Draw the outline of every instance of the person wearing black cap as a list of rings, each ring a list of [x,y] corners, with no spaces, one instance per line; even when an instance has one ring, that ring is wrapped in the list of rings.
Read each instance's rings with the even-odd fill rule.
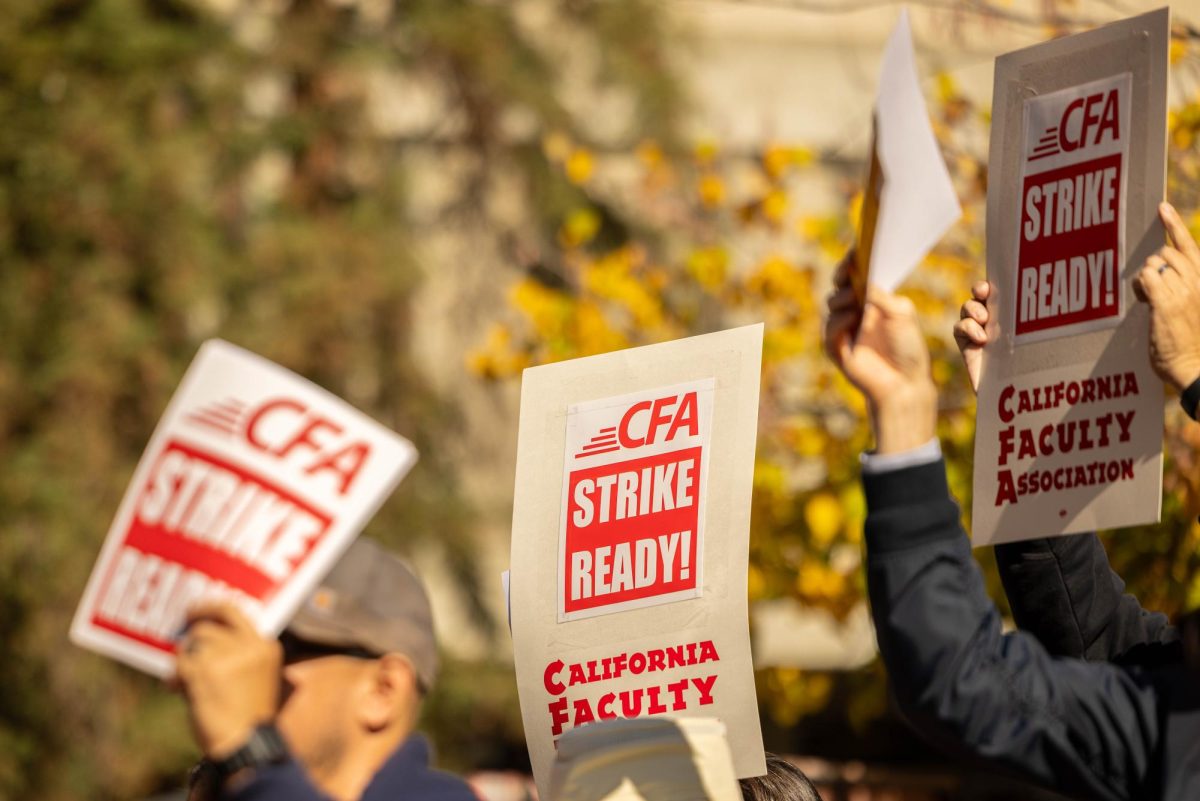
[[[194,773],[191,797],[265,801],[327,798],[344,801],[405,797],[420,801],[478,801],[462,779],[428,768],[429,750],[424,738],[414,732],[422,697],[432,686],[438,667],[429,601],[419,580],[403,562],[368,539],[355,542],[297,614],[279,640],[263,639],[240,611],[229,604],[201,604],[190,610],[188,627],[179,644],[176,682],[187,700],[193,731],[205,757]]]

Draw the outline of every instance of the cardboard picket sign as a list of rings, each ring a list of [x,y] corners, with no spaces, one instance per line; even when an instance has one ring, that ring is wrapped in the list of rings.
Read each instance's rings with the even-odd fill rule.
[[[75,616],[70,633],[73,642],[162,678],[172,674],[175,642],[189,604],[201,599],[227,599],[239,604],[265,637],[277,634],[417,459],[413,445],[317,386],[256,355],[217,339],[203,344],[150,439],[110,529]]]
[[[765,774],[748,632],[747,587],[748,542],[763,328],[759,325],[528,369],[523,378],[513,521],[510,588],[511,627],[520,701],[535,780],[546,793],[558,735],[593,720],[654,715],[720,718],[728,728],[738,777]]]
[[[1169,11],[1162,9],[1087,32],[1003,55],[996,62],[988,194],[989,345],[984,349],[977,410],[973,518],[973,543],[981,545],[1153,522],[1159,518],[1161,502],[1163,401],[1162,383],[1150,367],[1148,311],[1133,295],[1132,281],[1144,262],[1164,241],[1156,210],[1165,188],[1166,93]]]

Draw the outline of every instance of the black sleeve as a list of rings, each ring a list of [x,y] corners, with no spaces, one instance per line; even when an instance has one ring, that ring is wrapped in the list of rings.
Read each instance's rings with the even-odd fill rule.
[[[1124,583],[1111,568],[1104,548],[1096,534],[1088,533],[998,545],[994,548],[1000,575],[1018,627],[1033,634],[1053,655],[1083,658],[1092,661],[1123,661],[1135,659],[1143,665],[1178,658],[1178,634],[1165,615],[1144,610],[1133,596],[1124,593]]]
[[[1052,658],[1036,639],[1022,632],[1003,634],[999,614],[987,595],[946,483],[943,463],[939,462],[863,477],[869,511],[866,525],[868,586],[879,645],[901,708],[916,728],[951,752],[982,759],[1066,794],[1107,801],[1139,798],[1160,737],[1155,692],[1140,672],[1107,664]]]

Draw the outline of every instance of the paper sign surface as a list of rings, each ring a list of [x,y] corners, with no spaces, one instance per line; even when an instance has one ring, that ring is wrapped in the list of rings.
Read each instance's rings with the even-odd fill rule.
[[[277,634],[416,460],[414,446],[324,390],[262,358],[220,340],[204,343],[151,437],[117,513],[72,624],[72,641],[162,678],[174,669],[174,643],[188,606],[199,599],[227,599],[238,603],[265,637]]]
[[[720,718],[728,728],[738,776],[762,775],[765,769],[749,646],[746,587],[750,509],[763,329],[761,324],[719,333],[528,369],[523,378],[511,563],[511,631],[525,731],[537,784],[546,793],[557,739],[563,732],[596,720],[653,715]]]
[[[981,545],[1157,521],[1161,502],[1163,386],[1149,365],[1148,311],[1133,295],[1131,282],[1143,263],[1164,241],[1156,210],[1165,185],[1166,74],[1169,15],[1165,9],[999,57],[996,67],[988,206],[989,345],[984,350],[977,411],[972,539]]]
[[[703,553],[703,507],[706,497],[707,452],[710,455],[714,381],[710,379],[572,405],[567,416],[567,445],[564,462],[564,496],[560,542],[560,622],[697,597],[702,586],[699,559]]]
[[[1030,99],[1024,105],[1024,140],[1031,147],[1021,163],[1022,222],[1018,233],[1018,270],[1012,330],[1017,344],[1119,325],[1122,309],[1119,266],[1124,264],[1125,172],[1122,168],[1128,161],[1131,88],[1131,73],[1126,72]]]
[[[881,172],[881,184],[873,241],[869,249],[869,281],[890,292],[897,288],[961,214],[961,209],[931,126],[918,78],[907,10],[903,10],[885,49],[875,109],[875,149]],[[870,219],[872,187],[868,187],[863,213],[864,220]]]

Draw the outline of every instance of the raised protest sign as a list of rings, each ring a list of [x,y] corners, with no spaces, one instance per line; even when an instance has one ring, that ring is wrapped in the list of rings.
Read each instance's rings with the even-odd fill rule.
[[[890,292],[898,287],[961,214],[961,209],[931,126],[920,86],[913,48],[908,13],[904,9],[885,47],[873,116],[873,130],[868,178],[864,191],[855,263],[850,279],[860,306],[865,302],[868,281]]]
[[[989,345],[984,350],[977,411],[973,519],[974,543],[980,545],[1157,521],[1161,502],[1163,398],[1161,381],[1150,368],[1148,312],[1133,296],[1131,282],[1145,260],[1164,242],[1156,211],[1164,192],[1168,11],[1163,9],[1087,32],[1001,56],[996,62],[988,196]]]
[[[74,619],[70,636],[75,643],[164,678],[174,670],[174,642],[183,624],[188,606],[202,598],[237,602],[264,636],[276,635],[416,460],[414,446],[317,386],[260,357],[217,339],[202,346],[151,438],[113,522]]]
[[[739,777],[765,774],[749,644],[747,612],[747,558],[762,341],[761,324],[688,339],[532,368],[523,377],[510,576],[511,627],[524,725],[536,782],[546,793],[557,738],[567,731],[593,721],[658,715],[720,718],[728,727]]]

